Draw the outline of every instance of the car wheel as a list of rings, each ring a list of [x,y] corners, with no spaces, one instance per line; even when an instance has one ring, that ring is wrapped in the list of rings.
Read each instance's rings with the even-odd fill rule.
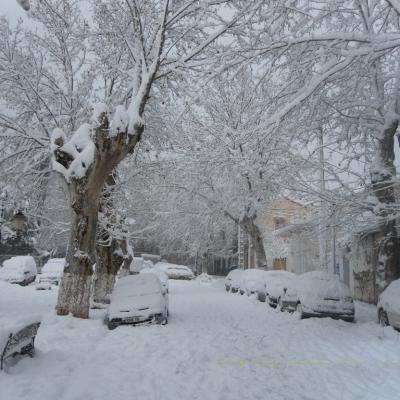
[[[389,322],[387,314],[382,308],[379,312],[379,322],[381,326],[386,327],[384,326],[389,326]]]
[[[296,312],[299,318],[299,319],[303,319],[304,315],[302,310],[302,306],[301,303],[298,303],[296,307]]]
[[[283,304],[281,299],[279,296],[278,301],[277,309],[280,311],[283,312],[285,311],[283,308]]]
[[[108,324],[108,328],[109,330],[113,330],[117,328],[118,327],[118,323],[111,321],[109,321]]]
[[[258,293],[257,297],[260,302],[264,302],[266,301],[266,297],[265,293],[259,292]]]

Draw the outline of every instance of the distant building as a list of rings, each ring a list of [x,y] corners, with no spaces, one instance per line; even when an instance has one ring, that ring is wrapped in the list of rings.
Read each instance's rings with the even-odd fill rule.
[[[281,238],[287,243],[287,249],[286,270],[298,274],[319,269],[319,244],[316,225],[309,222],[302,222],[304,223],[291,224],[281,228],[276,231],[275,232],[276,237]]]
[[[268,269],[286,270],[290,270],[295,267],[289,264],[293,261],[290,257],[291,236],[283,235],[279,235],[278,232],[287,227],[302,224],[306,221],[307,213],[306,207],[297,201],[292,200],[286,197],[283,197],[274,202],[266,204],[262,216],[259,217],[263,222],[260,227],[264,238],[264,247],[266,255]],[[249,237],[248,259],[248,263],[249,268],[253,268],[257,265],[255,252],[251,243],[251,239]]]

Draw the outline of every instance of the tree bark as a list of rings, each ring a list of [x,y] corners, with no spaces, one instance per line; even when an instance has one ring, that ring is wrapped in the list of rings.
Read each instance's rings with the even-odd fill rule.
[[[57,315],[66,315],[70,313],[75,317],[84,318],[89,318],[91,287],[95,252],[98,215],[101,192],[108,177],[115,169],[124,157],[133,150],[140,139],[144,129],[144,125],[135,125],[135,134],[130,136],[126,130],[113,137],[109,133],[109,121],[105,112],[99,116],[99,126],[94,130],[93,141],[96,147],[94,160],[83,177],[71,177],[67,182],[70,198],[70,202],[73,213],[66,265],[59,289],[58,303],[56,307]],[[64,140],[58,136],[52,145],[54,161],[68,170],[73,160],[69,152],[64,150]]]
[[[116,239],[111,239],[111,243],[107,246],[97,244],[96,249],[96,270],[94,284],[93,302],[97,305],[102,304],[108,304],[115,282],[117,274],[124,260],[122,256],[121,250]]]
[[[121,276],[125,276],[129,275],[130,271],[130,267],[134,256],[132,248],[129,243],[128,239],[126,238],[127,239],[119,240],[119,246],[122,253],[123,260],[121,268],[121,273],[120,271]]]
[[[255,222],[256,216],[249,216],[245,215],[241,221],[241,225],[248,235],[249,235],[256,254],[257,263],[257,267],[265,269],[267,268],[267,262],[263,240],[262,236],[261,231]]]
[[[386,123],[381,136],[377,141],[378,146],[377,153],[371,172],[371,180],[373,192],[379,203],[376,209],[376,214],[382,221],[380,225],[380,231],[381,237],[378,250],[378,264],[376,272],[376,281],[378,293],[381,293],[392,280],[399,276],[399,272],[397,266],[397,260],[399,253],[399,241],[396,228],[395,217],[391,210],[393,205],[396,201],[394,186],[394,178],[396,174],[396,169],[394,165],[394,139],[399,123],[398,119],[396,118],[391,121]]]
[[[93,269],[95,249],[95,240],[97,228],[98,210],[98,190],[88,189],[86,180],[74,182],[70,189],[71,200],[73,215],[70,234],[70,238],[66,261],[66,265],[60,285],[58,303],[56,308],[58,315],[65,315],[72,313],[73,316],[81,318],[88,318],[89,314],[90,292]]]

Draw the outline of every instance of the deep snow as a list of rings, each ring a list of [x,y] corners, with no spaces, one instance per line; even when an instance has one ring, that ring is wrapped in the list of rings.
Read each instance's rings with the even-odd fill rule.
[[[383,328],[376,323],[375,307],[357,303],[356,312],[357,323],[353,324],[329,319],[315,319],[299,320],[296,316],[274,310],[252,298],[225,293],[222,279],[205,284],[200,281],[170,281],[170,323],[166,326],[121,327],[109,332],[102,323],[103,310],[96,310],[92,320],[78,320],[71,317],[56,317],[53,312],[57,291],[35,291],[33,286],[13,289],[13,294],[0,291],[0,323],[22,312],[43,314],[43,322],[37,338],[37,356],[33,359],[25,358],[9,368],[7,373],[0,373],[0,399],[59,400],[153,399],[168,400],[185,399],[218,400],[232,399],[311,400],[366,399],[393,400],[400,398],[400,334],[391,328]]]

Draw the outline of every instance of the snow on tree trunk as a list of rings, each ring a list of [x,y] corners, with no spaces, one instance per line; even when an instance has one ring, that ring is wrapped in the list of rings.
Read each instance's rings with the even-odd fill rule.
[[[394,188],[394,180],[396,173],[396,169],[394,165],[394,141],[399,122],[396,116],[387,120],[381,136],[377,141],[377,151],[375,159],[371,169],[371,180],[373,192],[378,202],[375,208],[375,213],[382,220],[380,228],[381,237],[378,250],[378,264],[376,272],[376,283],[380,294],[385,288],[394,278],[398,276],[397,265],[397,259],[399,252],[399,243],[394,216],[391,210],[396,200]]]
[[[122,239],[124,240],[119,240],[119,246],[122,253],[123,261],[120,272],[120,276],[125,276],[129,275],[130,271],[130,267],[133,260],[134,255],[133,250],[129,243],[128,239]]]
[[[251,238],[251,242],[255,251],[256,256],[257,268],[267,268],[267,262],[263,240],[261,231],[255,222],[257,216],[251,216],[245,215],[242,219],[240,223],[243,228],[250,237]]]
[[[53,132],[51,140],[51,149],[53,153],[53,167],[64,179],[68,188],[73,216],[65,271],[60,286],[57,308],[57,315],[66,315],[71,312],[74,317],[88,318],[89,314],[91,285],[95,252],[98,215],[101,192],[108,177],[127,154],[132,151],[140,139],[144,126],[140,123],[134,124],[133,129],[134,134],[128,134],[128,128],[116,134],[110,135],[110,126],[108,117],[104,107],[99,107],[95,112],[92,127],[88,124],[82,125],[68,142],[64,133],[59,128]]]

